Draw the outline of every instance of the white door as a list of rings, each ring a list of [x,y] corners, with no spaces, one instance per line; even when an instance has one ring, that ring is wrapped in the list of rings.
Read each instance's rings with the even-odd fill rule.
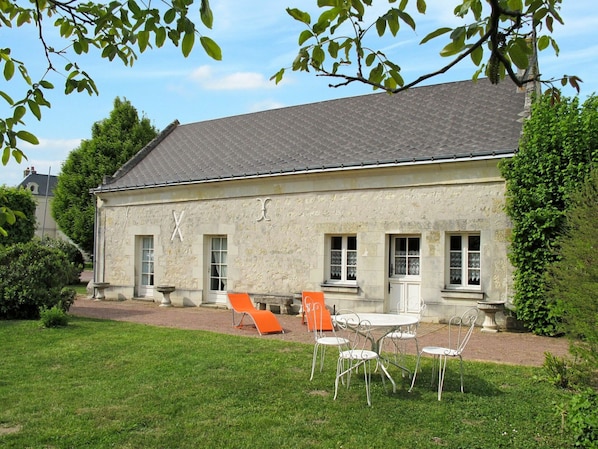
[[[421,253],[420,246],[421,238],[418,236],[391,236],[390,249],[389,302],[389,312],[406,313],[419,313],[420,309],[421,285]]]
[[[137,295],[140,297],[153,297],[154,283],[154,241],[153,236],[142,236],[140,243],[140,266],[137,290]]]
[[[227,236],[216,236],[210,238],[210,260],[209,264],[208,289],[207,302],[217,304],[227,304],[227,288],[228,284],[227,275]]]

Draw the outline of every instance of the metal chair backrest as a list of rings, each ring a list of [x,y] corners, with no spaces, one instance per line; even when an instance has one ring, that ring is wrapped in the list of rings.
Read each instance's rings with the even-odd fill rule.
[[[449,322],[448,339],[449,337],[448,348],[455,351],[457,355],[462,353],[471,337],[478,317],[479,312],[477,308],[470,308],[461,315],[452,317]]]
[[[360,319],[358,314],[350,310],[340,310],[336,316],[335,314],[335,325],[338,331],[343,333],[343,336],[349,340],[350,348],[353,350],[358,350],[369,349],[371,338],[371,325],[369,321]]]
[[[314,323],[309,330],[313,332],[316,341],[320,338],[325,337],[325,332],[330,331],[334,333],[334,327],[328,311],[319,300],[314,300],[309,296],[305,296],[303,305],[308,322]]]

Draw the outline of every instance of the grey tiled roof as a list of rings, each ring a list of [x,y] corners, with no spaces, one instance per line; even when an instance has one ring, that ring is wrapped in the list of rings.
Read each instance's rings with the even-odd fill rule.
[[[24,179],[17,187],[27,188],[31,184],[37,184],[38,188],[37,196],[41,196],[53,196],[53,192],[56,186],[58,181],[58,177],[54,175],[40,174],[36,172],[32,172],[27,175]]]
[[[493,85],[484,79],[477,82],[465,81],[414,88],[395,95],[379,93],[284,108],[183,125],[175,121],[102,185],[98,190],[115,190],[283,173],[324,170],[345,167],[371,166],[492,155],[511,154],[517,150],[524,116],[525,94],[508,81]]]

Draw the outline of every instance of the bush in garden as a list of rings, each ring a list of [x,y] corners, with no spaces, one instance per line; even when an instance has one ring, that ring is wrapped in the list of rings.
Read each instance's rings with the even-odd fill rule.
[[[6,234],[0,232],[0,245],[10,245],[18,243],[22,243],[30,241],[34,236],[36,225],[36,218],[35,214],[36,208],[36,202],[31,192],[28,190],[16,187],[7,187],[0,184],[0,210],[5,210],[2,208],[10,208],[16,215],[16,219],[14,223],[0,223],[0,226],[4,227]]]
[[[40,312],[40,320],[43,326],[47,328],[50,328],[67,326],[68,322],[68,315],[64,312],[60,306],[54,306],[50,309],[42,308]]]
[[[42,245],[37,241],[32,241],[0,248],[0,319],[38,319],[42,308],[51,308],[57,305],[62,308],[71,307],[68,299],[73,293],[62,293],[62,289],[66,286],[72,275],[72,267],[65,254],[60,250]]]
[[[598,394],[592,387],[573,395],[568,403],[561,406],[558,411],[562,417],[565,429],[573,436],[574,442],[574,447],[590,449],[598,449]]]
[[[45,237],[41,241],[42,245],[58,249],[65,254],[70,262],[72,268],[72,272],[68,281],[67,284],[71,285],[79,283],[80,275],[84,268],[84,263],[85,263],[83,255],[76,245],[70,242],[60,239]]]

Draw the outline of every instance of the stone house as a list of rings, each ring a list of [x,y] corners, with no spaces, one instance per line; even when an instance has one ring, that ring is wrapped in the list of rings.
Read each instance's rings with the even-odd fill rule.
[[[39,237],[48,237],[69,240],[58,227],[51,213],[51,206],[54,196],[54,190],[57,183],[58,177],[50,174],[41,174],[36,171],[35,167],[28,167],[23,171],[24,179],[17,187],[30,190],[36,202],[36,209],[35,213],[36,219],[36,226],[35,235]]]
[[[93,191],[97,201],[95,281],[110,282],[106,298],[162,300],[156,286],[163,284],[176,286],[171,298],[174,306],[227,305],[226,291],[248,291],[251,295],[300,299],[301,290],[324,290],[328,306],[374,312],[417,312],[420,297],[426,302],[428,320],[442,320],[482,300],[509,301],[512,270],[507,255],[511,223],[504,212],[505,182],[498,171],[498,162],[516,153],[526,113],[528,94],[507,81],[494,86],[484,79],[418,87],[396,95],[377,93],[182,125],[175,121],[113,175]]]

